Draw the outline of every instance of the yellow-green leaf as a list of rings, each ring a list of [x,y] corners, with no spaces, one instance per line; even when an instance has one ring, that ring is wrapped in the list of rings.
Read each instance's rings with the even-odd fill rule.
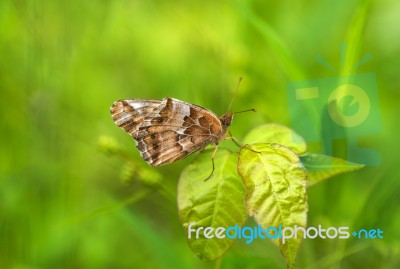
[[[306,143],[302,137],[296,133],[291,129],[285,126],[279,124],[273,123],[268,123],[255,128],[247,134],[242,143],[248,144],[263,143],[275,143],[283,145],[288,148],[292,150],[299,155],[304,154],[307,149]]]
[[[212,169],[211,151],[206,151],[198,155],[196,159],[188,166],[184,170],[181,175],[178,186],[178,203],[180,219],[187,235],[188,228],[191,223],[196,223],[192,228],[204,227],[222,227],[226,228],[235,225],[242,226],[247,218],[244,201],[245,190],[236,168],[238,155],[227,150],[220,149],[217,154],[215,160],[215,170],[212,177],[205,181]],[[215,237],[210,239],[204,238],[204,229],[197,240],[196,235],[192,232],[191,237],[188,241],[190,247],[196,256],[203,260],[209,261],[217,259],[225,253],[233,244],[235,240],[224,237],[220,239]]]
[[[342,159],[320,154],[307,154],[301,157],[301,161],[306,169],[308,177],[308,186],[311,186],[333,176],[343,173],[350,172],[361,169],[365,165],[350,162]]]
[[[306,171],[302,166],[296,153],[282,145],[265,143],[259,144],[248,145],[242,148],[239,155],[238,167],[238,171],[246,187],[246,206],[249,215],[254,217],[257,223],[266,228],[272,226],[277,227],[281,224],[283,229],[287,227],[306,227],[308,206],[306,192]],[[299,247],[301,243],[303,235],[302,231],[298,231],[297,238],[287,239],[284,244],[281,239],[276,239],[275,243],[277,243],[282,253],[286,260],[288,268],[293,268]]]

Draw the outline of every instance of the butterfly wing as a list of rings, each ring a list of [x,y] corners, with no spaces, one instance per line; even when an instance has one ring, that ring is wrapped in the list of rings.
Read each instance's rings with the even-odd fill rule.
[[[205,148],[208,144],[218,142],[222,132],[222,125],[218,118],[211,112],[201,107],[197,106],[172,98],[165,98],[161,101],[153,100],[141,100],[137,99],[120,101],[121,103],[114,105],[111,109],[113,118],[117,125],[129,133],[135,140],[138,148],[144,160],[153,166],[159,166],[177,161],[195,152]],[[113,109],[115,105],[118,109]]]
[[[110,112],[114,121],[116,125],[132,135],[136,140],[135,133],[143,122],[143,119],[148,115],[155,109],[160,106],[161,102],[160,100],[133,99],[131,100],[120,100],[115,102],[110,108]]]

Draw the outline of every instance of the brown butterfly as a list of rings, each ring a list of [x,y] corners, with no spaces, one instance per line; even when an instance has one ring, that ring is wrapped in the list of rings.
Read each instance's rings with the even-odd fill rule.
[[[218,117],[211,111],[199,106],[176,99],[167,97],[161,100],[139,99],[130,99],[117,101],[111,106],[110,111],[113,119],[117,126],[123,129],[133,137],[143,159],[152,166],[160,166],[172,163],[188,156],[193,153],[204,149],[207,145],[212,144],[216,145],[212,158],[214,172],[214,158],[217,151],[217,146],[219,142],[225,139],[230,138],[238,144],[236,139],[231,136],[225,137],[229,127],[232,122],[234,113],[230,112]]]
[[[134,138],[141,155],[144,160],[153,166],[159,166],[172,163],[200,150],[204,149],[208,144],[217,144],[224,139],[228,128],[231,124],[233,117],[233,113],[229,113],[225,114],[219,118],[212,112],[204,108],[169,97],[162,100],[151,100],[141,99],[121,100],[114,103],[110,110],[113,119],[117,126],[122,128]]]

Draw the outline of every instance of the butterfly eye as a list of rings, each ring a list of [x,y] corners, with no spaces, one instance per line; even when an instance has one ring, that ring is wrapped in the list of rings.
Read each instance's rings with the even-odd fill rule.
[[[233,118],[233,114],[231,113],[226,113],[228,114],[224,114],[220,119],[221,122],[224,127],[226,128],[230,126],[232,122]]]

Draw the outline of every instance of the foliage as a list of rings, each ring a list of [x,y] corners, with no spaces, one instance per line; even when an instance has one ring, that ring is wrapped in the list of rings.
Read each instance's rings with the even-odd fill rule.
[[[243,202],[244,194],[244,189],[240,178],[236,172],[237,155],[226,150],[221,150],[215,159],[215,168],[212,179],[204,181],[208,176],[211,162],[208,154],[202,154],[182,172],[178,188],[178,204],[180,215],[180,219],[186,232],[190,223],[194,223],[198,226],[209,227],[227,227],[235,225],[242,226],[247,218],[245,207]],[[232,245],[234,241],[227,238],[219,239],[195,238],[194,233],[189,240],[189,245],[193,251],[200,259],[208,261],[217,259],[227,251]]]
[[[207,178],[207,168],[210,164],[207,154],[200,154],[198,158],[182,172],[178,190],[178,204],[180,211],[181,221],[185,231],[188,231],[188,225],[193,222],[198,227],[226,228],[235,225],[242,226],[246,218],[244,211],[244,205],[249,216],[254,217],[256,222],[266,229],[271,226],[276,227],[302,227],[306,229],[308,205],[306,192],[307,176],[311,176],[313,184],[337,174],[362,168],[362,165],[353,164],[340,159],[316,154],[306,154],[301,159],[299,154],[305,153],[306,146],[303,138],[287,127],[277,124],[265,124],[254,129],[246,137],[244,141],[250,143],[242,147],[238,157],[234,154],[224,151],[215,160],[217,167],[211,179],[205,182],[201,180]],[[228,238],[207,238],[203,236],[199,238],[189,238],[189,244],[196,256],[204,260],[214,260],[218,258],[228,250],[235,240]],[[301,230],[297,237],[288,239],[285,244],[281,239],[273,239],[275,244],[279,246],[282,254],[285,258],[288,268],[293,268],[303,235]],[[245,187],[244,191],[236,174],[236,167]]]

